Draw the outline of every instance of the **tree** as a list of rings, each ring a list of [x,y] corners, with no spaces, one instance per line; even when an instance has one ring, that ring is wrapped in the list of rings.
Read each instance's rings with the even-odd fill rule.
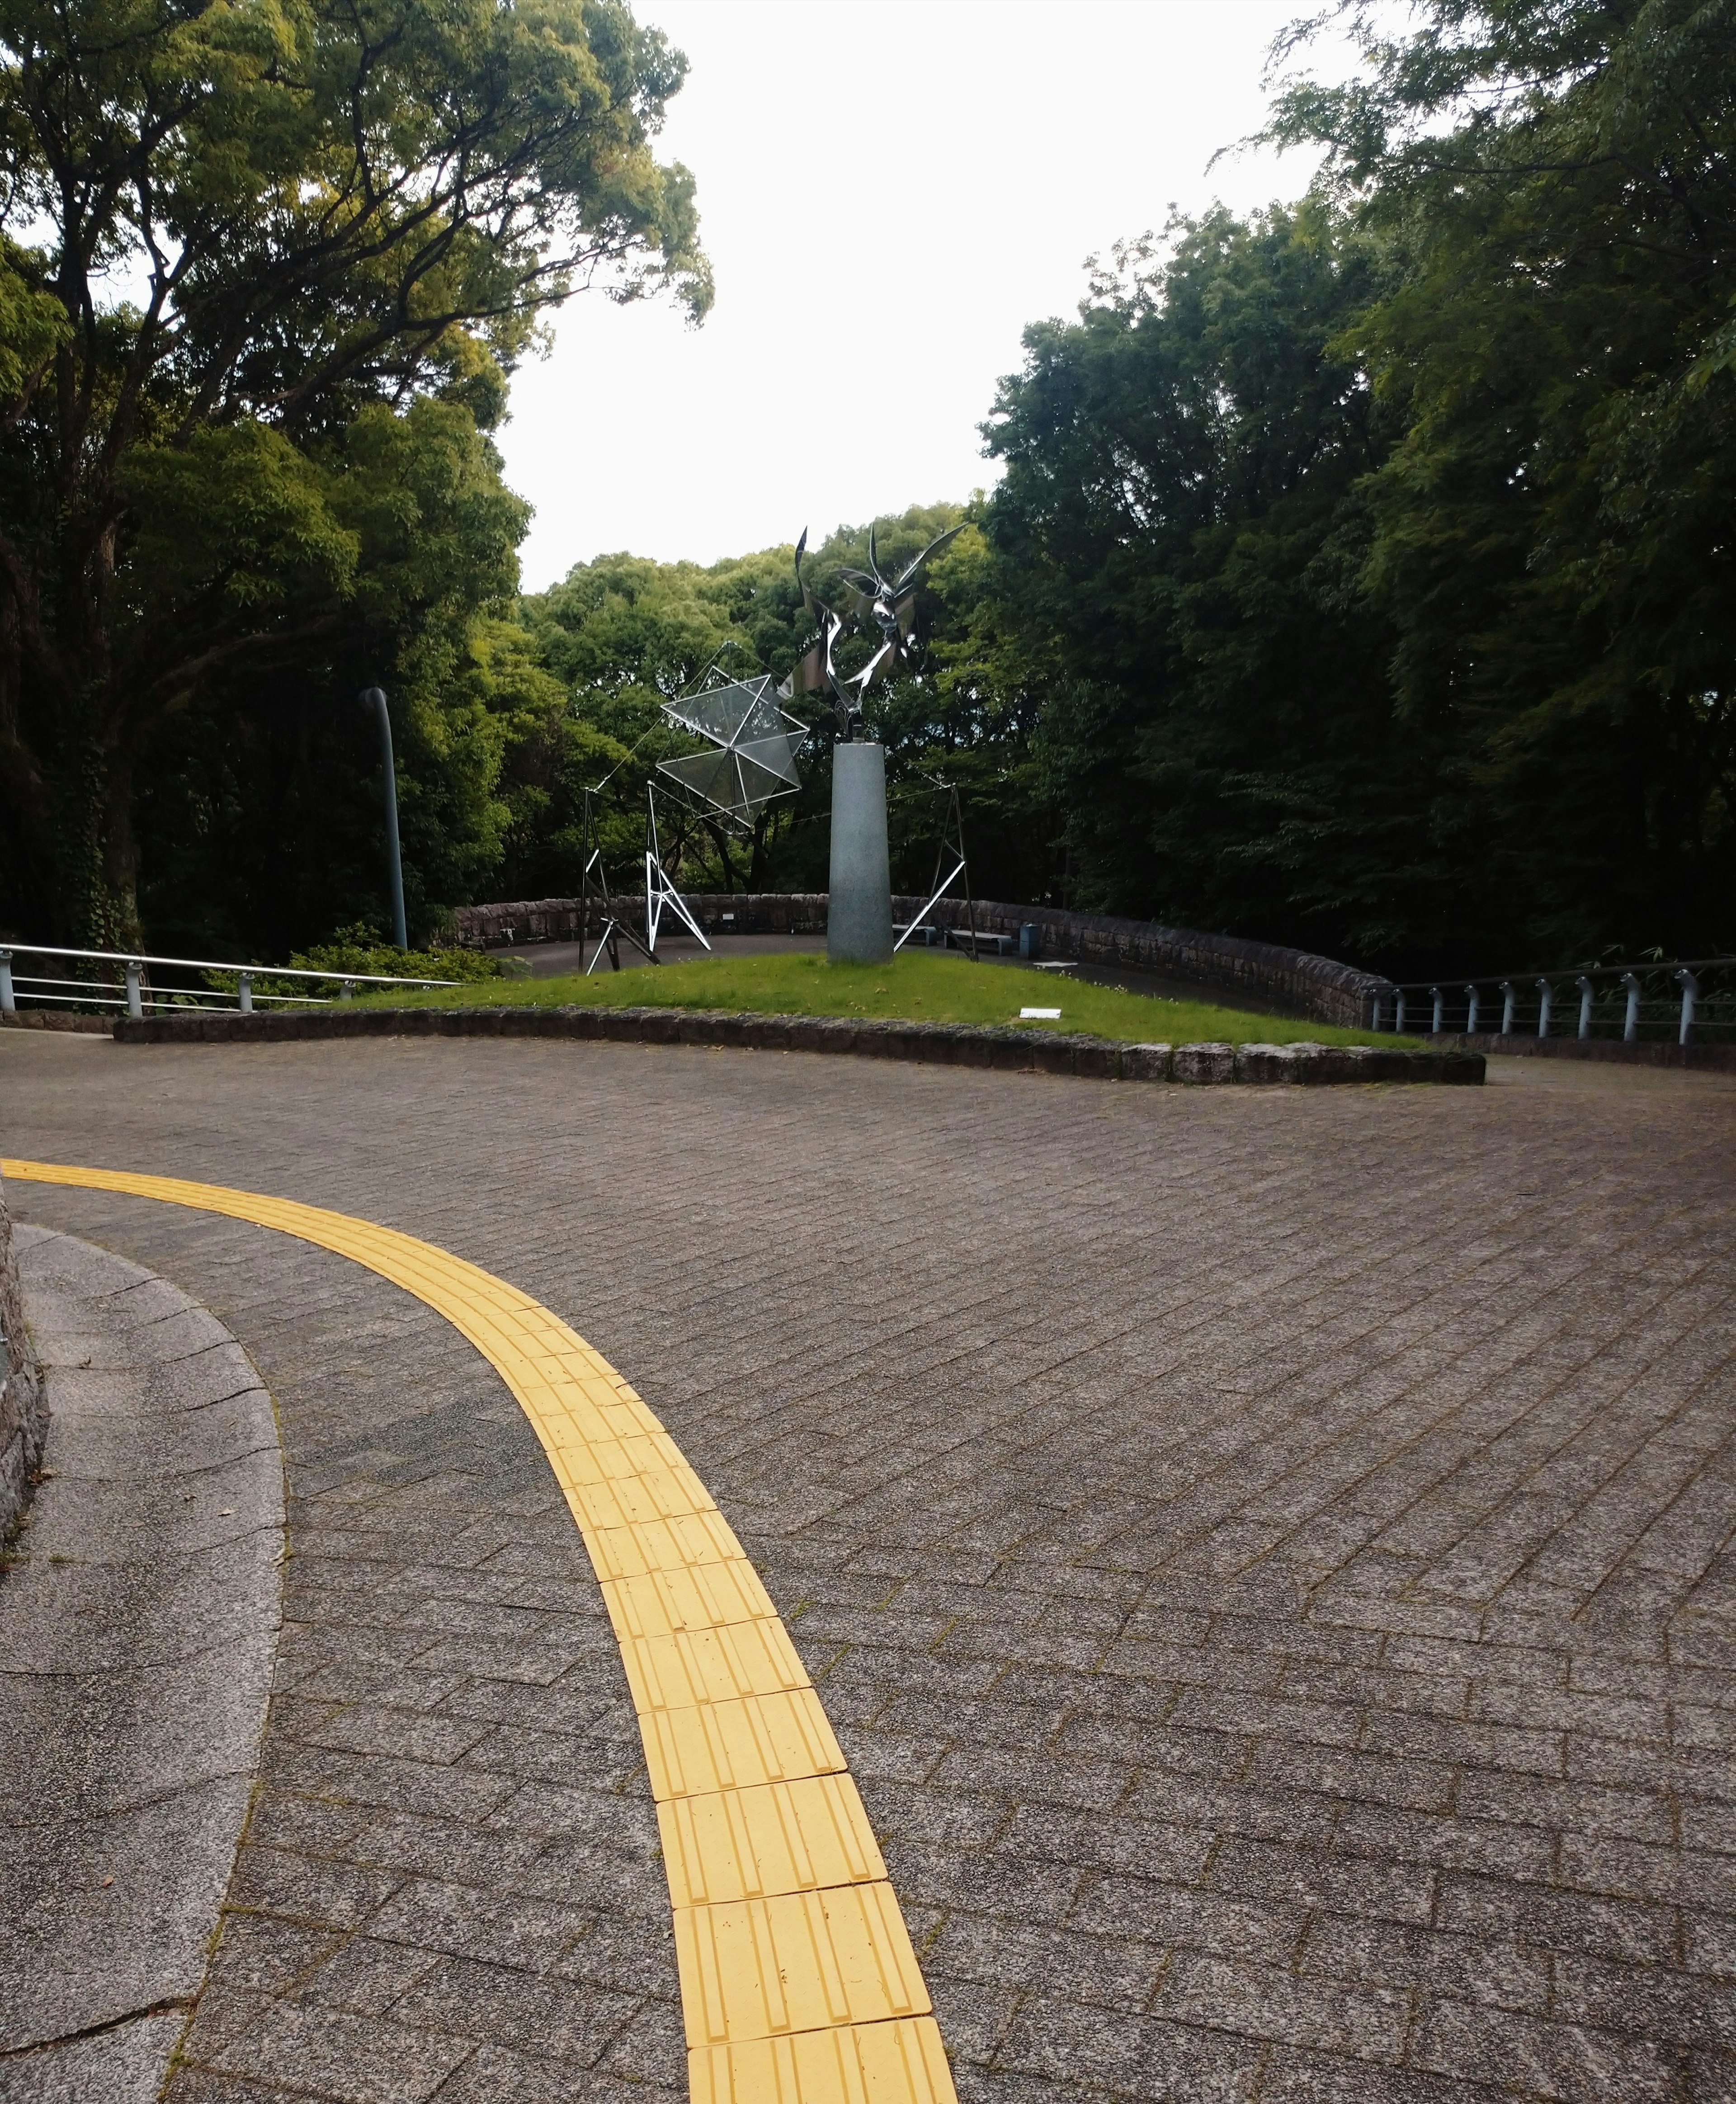
[[[551,683],[513,646],[526,639],[510,617],[527,507],[502,485],[493,449],[462,403],[422,397],[400,414],[368,404],[321,454],[333,470],[321,481],[324,501],[355,543],[355,585],[324,631],[295,644],[282,639],[266,658],[214,666],[181,705],[167,711],[135,770],[141,910],[155,948],[183,955],[285,956],[362,920],[386,925],[379,743],[372,717],[356,705],[356,666],[368,666],[390,692],[408,919],[422,936],[437,933],[444,907],[492,888],[510,821],[500,780],[505,753],[523,715]]]
[[[1736,897],[1736,9],[1729,0],[1430,0],[1414,33],[1394,39],[1350,7],[1369,56],[1363,76],[1341,89],[1292,82],[1276,107],[1278,136],[1323,145],[1341,206],[1401,266],[1342,339],[1403,435],[1366,489],[1372,526],[1363,577],[1369,607],[1393,632],[1393,689],[1405,724],[1458,754],[1466,856],[1487,885],[1485,932],[1540,961],[1659,944],[1678,953],[1729,945]]]
[[[1426,925],[1438,880],[1417,822],[1430,797],[1427,758],[1393,725],[1383,672],[1390,643],[1368,619],[1354,587],[1367,524],[1359,488],[1389,443],[1365,383],[1336,340],[1377,286],[1382,259],[1323,202],[1238,221],[1222,210],[1122,247],[1095,279],[1078,322],[1029,328],[1025,370],[1003,382],[986,438],[1007,470],[987,510],[1001,685],[1021,675],[1037,698],[1034,752],[1071,854],[1070,903],[1163,916],[1271,939],[1341,944],[1380,955]]]
[[[484,431],[502,413],[505,379],[549,308],[592,281],[624,299],[667,285],[700,315],[711,296],[685,170],[657,163],[651,142],[685,63],[618,0],[377,0],[201,4],[201,0],[0,0],[0,209],[13,233],[0,261],[0,786],[7,810],[8,894],[51,926],[97,943],[137,938],[135,783],[167,720],[226,680],[266,680],[306,663],[356,617],[377,632],[382,600],[407,612],[404,586],[370,575],[374,552],[419,501],[394,430],[424,404],[462,415]]]
[[[584,849],[584,792],[608,779],[609,793],[595,804],[593,828],[609,867],[618,872],[635,864],[644,845],[646,788],[659,759],[690,747],[663,718],[662,704],[700,686],[713,671],[747,677],[769,669],[781,679],[794,661],[799,601],[788,546],[703,567],[688,562],[663,564],[623,554],[576,566],[559,586],[523,603],[521,617],[564,698],[515,748],[507,771],[515,817],[508,864],[512,895],[576,893]],[[761,884],[771,840],[791,814],[782,802],[762,811],[745,843],[721,823],[699,816],[671,801],[672,836],[663,845],[672,870],[685,860],[692,882],[731,889]]]

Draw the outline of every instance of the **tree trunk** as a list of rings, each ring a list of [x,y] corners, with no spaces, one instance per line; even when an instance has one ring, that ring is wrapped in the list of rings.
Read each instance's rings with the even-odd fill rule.
[[[136,948],[141,941],[136,895],[137,854],[132,809],[132,764],[87,727],[66,742],[51,773],[54,811],[55,925],[50,932],[70,946],[97,949]]]

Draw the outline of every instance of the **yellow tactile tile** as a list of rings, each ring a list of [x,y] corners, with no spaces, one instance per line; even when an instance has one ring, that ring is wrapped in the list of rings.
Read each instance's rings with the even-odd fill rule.
[[[621,1640],[622,1654],[636,1706],[640,1710],[676,1709],[806,1687],[810,1683],[781,1620],[762,1620],[702,1630],[686,1630]]]
[[[844,2104],[952,2104],[954,2093],[939,2033],[931,2017],[829,2029],[696,2051],[689,2057],[691,2104],[806,2104],[821,2097]]]
[[[842,1773],[847,1767],[828,1717],[810,1687],[676,1709],[640,1712],[640,1721],[653,1794],[659,1803],[670,1799],[823,1774]]]
[[[672,1904],[700,1906],[886,1879],[886,1866],[855,1789],[846,1776],[831,1774],[669,1799],[658,1803],[657,1812]]]
[[[588,1536],[592,1530],[638,1527],[651,1522],[687,1516],[712,1509],[708,1497],[692,1473],[679,1478],[668,1470],[658,1471],[653,1478],[591,1478],[587,1473],[584,1449],[551,1449],[551,1459],[581,1527]]]
[[[115,1191],[247,1219],[334,1250],[373,1270],[436,1309],[497,1368],[534,1428],[582,1533],[605,1595],[640,1721],[671,1888],[694,2104],[954,2104],[954,2091],[908,1933],[832,1727],[754,1567],[679,1448],[627,1381],[551,1311],[506,1282],[417,1237],[324,1209],[179,1179],[4,1160],[0,1174],[17,1179]]]
[[[741,1558],[682,1566],[604,1581],[604,1595],[618,1635],[626,1638],[703,1629],[775,1616],[776,1611],[752,1564]]]
[[[600,1577],[605,1580],[636,1578],[654,1571],[676,1569],[685,1566],[747,1561],[740,1545],[721,1513],[713,1510],[633,1527],[598,1530],[589,1547]]]
[[[701,1907],[675,1906],[674,1928],[688,2044],[694,2051],[761,2038],[930,2013],[930,2002],[890,1883],[877,1882]]]

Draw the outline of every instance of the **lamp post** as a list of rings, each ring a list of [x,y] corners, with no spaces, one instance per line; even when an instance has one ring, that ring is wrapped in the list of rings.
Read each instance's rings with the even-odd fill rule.
[[[396,947],[402,952],[408,951],[407,928],[404,898],[394,756],[386,694],[380,687],[372,686],[362,691],[359,698],[362,706],[377,713],[381,734],[389,876]]]

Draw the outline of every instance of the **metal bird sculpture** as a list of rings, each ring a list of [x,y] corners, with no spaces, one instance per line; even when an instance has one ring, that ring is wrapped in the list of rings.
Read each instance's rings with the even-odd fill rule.
[[[962,531],[962,522],[937,537],[893,578],[886,577],[879,567],[874,528],[869,528],[868,573],[847,568],[841,573],[851,586],[850,614],[872,622],[881,640],[877,647],[863,669],[841,680],[833,664],[833,647],[846,626],[845,617],[814,595],[801,574],[807,538],[805,528],[794,552],[796,574],[805,609],[819,631],[815,641],[800,660],[781,692],[787,699],[797,692],[813,692],[823,695],[836,711],[839,740],[850,742],[861,720],[861,701],[877,677],[915,662],[915,613],[917,582],[924,564]]]

